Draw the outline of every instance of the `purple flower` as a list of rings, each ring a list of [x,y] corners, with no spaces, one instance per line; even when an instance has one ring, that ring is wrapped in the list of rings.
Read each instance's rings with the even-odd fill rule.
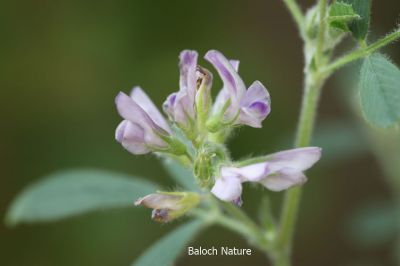
[[[223,88],[217,97],[213,110],[214,115],[219,113],[217,112],[224,112],[224,122],[228,123],[233,121],[234,124],[243,124],[258,128],[261,128],[261,123],[267,116],[270,112],[270,97],[266,88],[259,81],[255,81],[246,91],[246,86],[238,74],[238,69],[239,61],[232,60],[230,61],[219,52],[215,50],[211,50],[205,55],[205,59],[209,61],[217,70],[224,84]],[[229,99],[230,105],[224,111],[224,105]]]
[[[169,136],[171,132],[169,125],[154,104],[141,88],[135,87],[132,91],[130,97],[120,91],[115,100],[118,112],[124,119],[119,125],[116,130],[115,135],[116,140],[122,144],[124,148],[134,154],[144,154],[149,152],[153,149],[165,149],[169,146],[162,138],[161,136]]]
[[[274,191],[280,191],[294,186],[303,184],[307,179],[303,172],[309,168],[320,159],[321,153],[321,149],[317,147],[307,147],[284,151],[272,154],[265,157],[265,161],[240,167],[221,167],[219,177],[216,181],[211,191],[218,198],[225,201],[236,201],[241,196],[242,190],[242,183],[247,182],[255,182],[259,183],[268,189]]]
[[[175,121],[179,124],[186,126],[188,126],[188,122],[195,119],[195,102],[196,90],[197,76],[196,78],[197,61],[198,55],[196,51],[185,50],[181,52],[179,57],[180,77],[179,85],[180,87],[179,91],[171,94],[167,98],[163,105],[163,110]]]

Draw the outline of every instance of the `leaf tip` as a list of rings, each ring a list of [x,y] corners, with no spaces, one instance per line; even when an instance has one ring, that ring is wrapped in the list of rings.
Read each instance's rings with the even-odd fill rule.
[[[4,223],[6,227],[11,228],[15,227],[19,224],[19,220],[18,216],[15,212],[13,207],[11,206],[7,211],[4,218]]]

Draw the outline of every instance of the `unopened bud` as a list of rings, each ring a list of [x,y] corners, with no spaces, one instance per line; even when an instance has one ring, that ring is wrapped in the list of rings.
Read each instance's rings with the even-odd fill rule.
[[[188,211],[198,205],[200,201],[200,195],[196,193],[190,192],[157,192],[138,199],[135,203],[136,206],[141,205],[153,209],[152,214],[152,219],[158,222],[168,222],[180,217]]]
[[[194,163],[194,173],[197,180],[200,186],[204,188],[209,186],[213,171],[212,170],[212,163],[216,156],[215,152],[208,151],[207,149],[203,149],[205,150],[200,150]]]
[[[199,66],[198,65],[196,70],[197,84],[197,90],[195,98],[196,107],[197,109],[197,113],[202,113],[206,115],[207,115],[210,110],[211,106],[211,97],[210,93],[212,82],[212,74],[206,69]]]

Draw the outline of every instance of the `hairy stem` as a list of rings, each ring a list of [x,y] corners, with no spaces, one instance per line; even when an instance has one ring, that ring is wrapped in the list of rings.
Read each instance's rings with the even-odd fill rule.
[[[295,187],[286,192],[281,215],[279,232],[275,244],[274,266],[290,266],[290,261],[292,241],[301,195],[301,187]],[[321,89],[325,79],[319,79],[317,74],[316,76],[313,72],[306,72],[307,77],[306,78],[302,107],[299,120],[295,145],[297,147],[302,147],[310,145],[311,138],[314,125],[316,111]]]
[[[319,7],[320,25],[318,30],[317,45],[317,52],[316,50],[315,58],[317,65],[320,65],[321,57],[322,57],[325,39],[326,29],[326,20],[327,0],[320,0],[319,3]]]
[[[330,75],[341,67],[360,58],[367,56],[378,49],[400,38],[400,29],[384,37],[369,46],[362,42],[359,49],[344,56],[330,63],[324,58],[324,51],[325,37],[327,29],[326,20],[328,0],[319,0],[319,6],[320,24],[318,30],[318,34],[315,42],[304,35],[304,17],[295,1],[283,0],[296,22],[305,43],[305,81],[303,99],[296,136],[295,147],[304,147],[310,145],[318,103],[322,86]],[[297,187],[291,189],[286,192],[281,215],[277,236],[270,254],[273,260],[275,266],[291,266],[291,259],[292,242],[301,195],[301,188]],[[316,64],[312,66],[312,59],[315,59]],[[255,158],[256,161],[261,158]],[[310,47],[315,49],[309,49]]]
[[[304,92],[302,100],[302,105],[297,130],[295,144],[296,147],[304,147],[310,145],[314,124],[318,102],[320,95],[321,89],[328,76],[320,73],[319,69],[324,67],[323,52],[326,30],[326,20],[327,0],[320,0],[319,4],[320,20],[315,53],[312,53],[313,49],[306,48],[314,43],[311,40],[305,39],[305,60],[306,62],[304,74],[305,72]],[[272,254],[273,261],[275,266],[291,266],[290,260],[292,247],[292,242],[301,195],[301,187],[295,187],[286,192],[281,214],[280,223]],[[313,56],[316,60],[316,68],[313,68],[309,62]]]
[[[337,59],[322,69],[322,73],[331,73],[348,64],[354,61],[367,56],[379,49],[399,39],[400,39],[400,29],[393,32],[373,43],[367,46],[358,49],[352,52]]]
[[[250,241],[252,245],[265,252],[268,254],[270,248],[270,244],[267,240],[262,231],[254,224],[248,224],[254,222],[249,218],[243,219],[243,214],[234,213],[230,212],[231,216],[227,216],[217,209],[212,212],[200,209],[195,209],[191,211],[192,215],[203,220],[207,223],[220,225],[242,236],[246,239]]]

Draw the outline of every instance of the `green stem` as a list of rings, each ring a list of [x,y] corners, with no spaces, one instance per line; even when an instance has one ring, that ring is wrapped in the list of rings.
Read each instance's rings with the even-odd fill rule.
[[[363,48],[362,47],[352,52],[339,58],[325,67],[321,72],[329,74],[350,63],[361,58],[365,57],[369,55],[375,51],[395,41],[400,38],[400,30],[397,30],[391,33],[375,42]]]
[[[229,202],[221,202],[221,204],[223,207],[230,215],[231,216],[240,221],[244,224],[249,228],[250,228],[255,232],[260,232],[260,229],[258,225],[242,210],[237,207],[233,204]]]
[[[314,125],[315,116],[318,102],[320,95],[321,88],[327,77],[320,77],[316,74],[306,74],[312,77],[306,77],[306,79],[303,98],[301,110],[298,125],[296,136],[295,145],[297,147],[301,147],[308,146],[310,143],[312,132]]]
[[[314,44],[303,34],[304,30],[304,18],[298,6],[295,1],[283,0],[294,18],[305,42],[305,56],[306,60],[305,73],[305,81],[304,92],[301,111],[297,131],[295,145],[297,147],[302,147],[310,145],[318,102],[322,86],[331,73],[345,65],[360,58],[367,56],[378,49],[400,38],[400,29],[390,34],[370,45],[363,45],[358,50],[346,55],[327,65],[323,54],[326,30],[326,20],[327,0],[319,0],[319,6],[320,22],[316,44]],[[281,215],[280,224],[273,248],[270,252],[272,258],[275,266],[291,266],[290,261],[293,235],[302,191],[300,187],[290,189],[286,192]],[[316,64],[316,68],[312,66],[309,59],[315,57]],[[315,49],[307,49],[311,44]]]
[[[290,257],[285,255],[286,254],[280,253],[279,254],[273,255],[272,258],[274,262],[274,266],[287,266],[291,265],[290,261]]]
[[[245,237],[246,238],[250,236],[253,236],[253,232],[249,229],[249,227],[243,225],[240,221],[233,219],[228,218],[218,212],[211,213],[208,211],[203,210],[199,209],[195,209],[191,211],[193,215],[203,220],[207,223],[216,223],[228,228],[233,231]]]
[[[320,24],[318,29],[317,44],[317,48],[315,56],[316,63],[319,67],[321,59],[323,55],[324,44],[325,40],[326,26],[326,20],[327,0],[320,0],[319,3],[319,10]]]
[[[237,233],[242,236],[246,239],[252,242],[254,246],[267,253],[270,247],[270,243],[266,239],[259,228],[255,228],[253,225],[249,225],[247,222],[242,220],[242,217],[234,216],[233,218],[225,215],[218,210],[212,212],[200,209],[195,209],[191,211],[192,215],[193,215],[203,220],[207,223],[213,223],[218,224],[231,230],[232,231]]]
[[[290,261],[292,241],[301,195],[301,187],[296,187],[286,191],[280,222],[280,226],[277,238],[275,244],[274,260],[275,266],[286,266],[291,265]],[[318,75],[312,72],[306,72],[307,77],[306,78],[302,107],[299,120],[295,146],[300,147],[309,146],[314,125],[316,111],[321,89],[326,77],[320,79]]]
[[[305,38],[304,29],[305,19],[300,7],[294,0],[283,0],[287,8],[291,14],[297,25],[301,35],[303,39]]]

